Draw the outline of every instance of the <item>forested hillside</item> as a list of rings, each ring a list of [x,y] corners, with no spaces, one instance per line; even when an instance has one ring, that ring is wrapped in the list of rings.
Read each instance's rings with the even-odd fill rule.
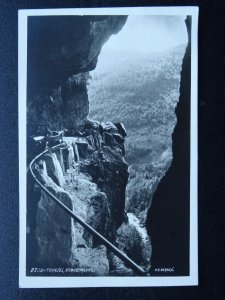
[[[185,46],[181,45],[164,52],[155,54],[119,53],[103,52],[99,60],[97,68],[90,74],[92,78],[89,84],[88,90],[90,102],[90,118],[102,121],[122,122],[125,126],[128,136],[126,140],[126,159],[130,166],[130,179],[127,188],[127,199],[126,206],[127,210],[140,217],[144,222],[145,216],[145,211],[149,207],[152,195],[159,181],[169,167],[172,158],[171,147],[171,135],[176,122],[175,109],[179,96],[180,73]]]

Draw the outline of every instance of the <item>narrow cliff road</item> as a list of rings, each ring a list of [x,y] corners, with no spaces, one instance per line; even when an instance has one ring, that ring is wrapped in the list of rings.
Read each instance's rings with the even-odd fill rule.
[[[61,209],[76,222],[82,226],[84,228],[92,235],[96,238],[112,252],[123,261],[125,265],[132,269],[135,273],[136,274],[140,276],[148,276],[148,273],[147,273],[138,265],[119,249],[115,246],[107,239],[91,226],[84,221],[82,217],[81,217],[76,214],[64,204],[44,186],[34,173],[34,165],[41,159],[43,155],[47,154],[50,150],[48,149],[43,152],[35,157],[31,162],[29,167],[30,169],[31,174],[37,184],[41,189],[41,190],[49,196],[58,206]],[[65,143],[61,143],[51,148],[53,150],[59,149],[64,146],[65,146]]]

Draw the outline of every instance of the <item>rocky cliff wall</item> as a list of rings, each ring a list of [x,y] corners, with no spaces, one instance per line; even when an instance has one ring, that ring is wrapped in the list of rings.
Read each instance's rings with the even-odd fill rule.
[[[109,38],[112,34],[116,34],[122,28],[126,21],[127,16],[57,16],[43,17],[28,17],[28,58],[27,79],[28,129],[28,135],[45,134],[47,129],[56,130],[60,130],[63,128],[73,129],[87,117],[89,110],[89,106],[86,86],[88,78],[88,71],[93,70],[96,66],[99,54],[103,45]]]
[[[168,171],[159,184],[152,201],[152,205],[149,210],[147,224],[151,238],[153,251],[152,252],[152,266],[151,271],[154,276],[161,275],[160,273],[154,272],[154,268],[167,267],[171,267],[175,270],[168,275],[189,275],[189,250],[190,200],[190,193],[189,189],[190,185],[190,102],[191,58],[191,18],[187,16],[186,23],[188,34],[188,43],[183,61],[182,67],[180,89],[180,96],[178,104],[176,108],[177,124],[172,136],[173,142],[172,148],[173,156],[172,163]]]
[[[126,16],[45,16],[28,17],[28,94],[36,94],[45,89],[47,90],[59,86],[62,80],[66,80],[73,75],[86,72],[94,69],[97,63],[98,56],[104,43],[108,40],[111,35],[119,32],[125,23],[127,18]]]
[[[64,138],[64,146],[55,150],[51,150],[35,163],[34,170],[37,177],[47,189],[76,214],[83,219],[97,231],[112,242],[120,241],[119,245],[122,250],[121,242],[125,238],[121,229],[117,232],[118,227],[126,220],[124,213],[125,199],[125,190],[128,178],[127,165],[124,161],[121,148],[124,145],[115,141],[114,136],[123,140],[116,126],[111,123],[106,124],[88,121],[81,132],[83,138],[70,136]],[[92,269],[92,275],[96,275],[123,274],[132,274],[131,270],[127,269],[121,261],[116,259],[114,255],[109,255],[107,250],[98,239],[94,237],[80,225],[74,222],[64,211],[59,208],[45,192],[41,191],[37,204],[35,219],[36,223],[34,233],[37,246],[35,262],[41,267],[54,267],[54,266]],[[137,247],[137,243],[133,245],[127,245],[128,249]],[[30,201],[33,193],[28,193]],[[140,239],[136,231],[136,236]]]
[[[94,228],[110,240],[115,242],[117,229],[124,221],[125,190],[128,178],[128,167],[123,158],[125,130],[121,124],[112,125],[112,123],[102,124],[88,120],[89,106],[87,87],[89,76],[88,71],[94,69],[102,46],[112,34],[117,33],[123,26],[126,21],[127,16],[69,17],[29,17],[28,24],[28,64],[27,113],[28,125],[27,130],[29,142],[28,147],[28,161],[44,149],[46,145],[51,146],[53,142],[52,135],[60,130],[64,131],[65,137],[65,146],[54,153],[50,151],[36,167],[36,173],[46,187],[72,210],[79,215]],[[32,245],[28,251],[28,258],[29,266],[35,263],[39,266],[53,266],[89,268],[93,269],[92,275],[106,275],[119,268],[121,273],[132,272],[119,262],[112,255],[109,259],[107,249],[103,246],[79,225],[73,222],[60,208],[56,206],[48,196],[38,190],[33,181],[29,177],[27,207],[33,213],[28,216],[28,225],[30,229],[29,240]],[[54,138],[54,143],[60,142]],[[36,139],[32,137],[42,135]]]

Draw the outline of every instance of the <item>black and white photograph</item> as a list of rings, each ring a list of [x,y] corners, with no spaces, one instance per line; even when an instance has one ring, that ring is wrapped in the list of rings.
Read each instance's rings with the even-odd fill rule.
[[[19,10],[19,163],[20,212],[20,287],[169,286],[198,285],[197,204],[197,43],[198,9],[194,7],[125,8],[62,9]]]

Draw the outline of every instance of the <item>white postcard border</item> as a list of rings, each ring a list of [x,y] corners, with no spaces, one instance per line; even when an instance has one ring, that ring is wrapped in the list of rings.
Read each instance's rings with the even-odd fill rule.
[[[19,106],[19,122],[18,126],[19,130],[19,287],[24,288],[44,288],[77,287],[109,287],[162,286],[177,286],[198,285],[198,225],[197,182],[198,141],[197,124],[197,81],[198,37],[198,7],[123,7],[121,8],[84,8],[80,9],[76,8],[66,9],[35,9],[19,10],[18,14],[19,16],[18,33],[19,37],[18,44],[18,59],[19,65],[18,70]],[[190,174],[190,276],[158,277],[45,277],[36,277],[26,276],[26,186],[27,182],[26,175],[26,112],[26,93],[27,81],[26,77],[27,69],[27,16],[34,16],[68,15],[115,15],[188,15],[192,16],[191,48],[191,138],[190,145],[191,149]]]

